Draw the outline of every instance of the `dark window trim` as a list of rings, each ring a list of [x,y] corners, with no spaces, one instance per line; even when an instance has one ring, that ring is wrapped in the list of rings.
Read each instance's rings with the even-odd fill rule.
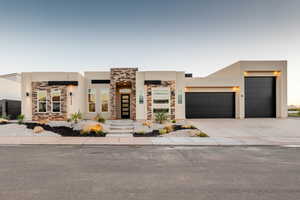
[[[106,80],[104,79],[102,80],[91,80],[91,83],[94,84],[110,84],[110,80]]]
[[[78,81],[48,81],[48,85],[50,86],[55,85],[73,85],[78,86]]]
[[[159,80],[145,80],[144,83],[146,85],[151,85],[149,84],[156,85],[161,85],[161,82],[163,81]]]
[[[187,73],[186,72],[185,77],[189,78],[193,77],[193,74],[191,73]]]

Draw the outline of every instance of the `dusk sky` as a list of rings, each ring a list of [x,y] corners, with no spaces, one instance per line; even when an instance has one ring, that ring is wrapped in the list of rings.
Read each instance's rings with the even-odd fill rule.
[[[239,60],[288,60],[289,97],[289,104],[300,104],[300,0],[146,0],[111,0],[107,1],[95,0],[0,0],[0,74],[28,71],[96,71],[107,70],[111,67],[137,67],[141,70],[175,70],[191,72],[196,76],[205,76]]]

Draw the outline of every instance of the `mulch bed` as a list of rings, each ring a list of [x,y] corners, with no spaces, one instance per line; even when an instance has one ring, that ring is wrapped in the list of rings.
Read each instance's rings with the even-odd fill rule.
[[[153,130],[152,132],[140,133],[136,133],[138,132],[133,133],[133,136],[136,137],[156,137],[160,135],[159,132],[159,130]],[[182,125],[172,125],[174,131],[189,129],[198,129],[195,127],[187,128],[183,128]]]
[[[106,133],[100,134],[102,135],[94,133],[96,132],[91,132],[87,134],[81,134],[80,131],[76,130],[71,129],[73,128],[63,126],[53,127],[50,126],[46,124],[41,124],[32,122],[28,123],[24,123],[28,129],[34,129],[34,127],[39,126],[41,126],[44,130],[53,132],[58,134],[62,136],[69,137],[105,137],[106,135]]]
[[[153,130],[152,132],[140,133],[133,133],[133,136],[136,137],[156,137],[160,135],[159,132],[159,130]]]

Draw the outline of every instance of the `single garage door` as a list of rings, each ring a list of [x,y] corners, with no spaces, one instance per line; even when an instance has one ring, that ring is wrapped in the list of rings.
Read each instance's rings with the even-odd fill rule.
[[[254,117],[276,117],[276,78],[274,77],[245,77],[245,117],[249,118]]]
[[[186,118],[234,118],[235,116],[235,93],[231,92],[187,92],[185,93],[186,99],[185,97],[186,105]]]

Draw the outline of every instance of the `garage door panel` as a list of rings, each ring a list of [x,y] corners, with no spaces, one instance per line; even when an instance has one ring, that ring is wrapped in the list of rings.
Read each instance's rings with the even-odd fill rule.
[[[245,117],[275,117],[276,115],[276,78],[274,77],[245,77]]]
[[[228,92],[187,92],[186,95],[186,118],[234,118],[235,116],[235,97],[234,93]]]

